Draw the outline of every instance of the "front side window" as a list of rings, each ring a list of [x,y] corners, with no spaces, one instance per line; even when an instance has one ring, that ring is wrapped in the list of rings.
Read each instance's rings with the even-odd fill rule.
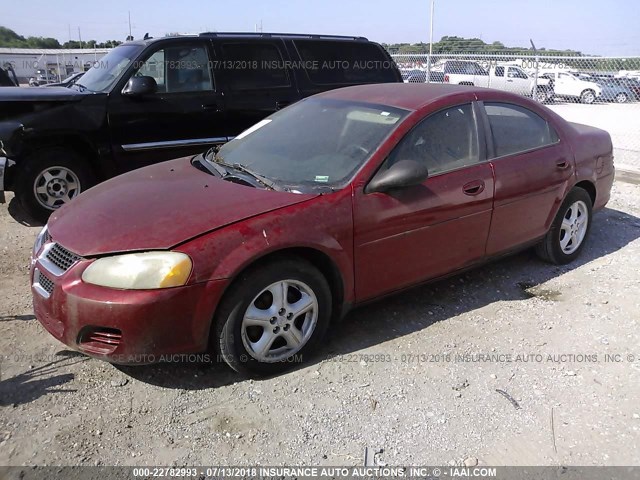
[[[430,176],[476,164],[480,161],[476,125],[471,104],[467,104],[440,111],[428,117],[407,134],[395,149],[387,160],[385,169],[402,160],[413,160],[423,163],[427,166]]]
[[[528,77],[523,71],[518,68],[514,67],[510,67],[509,70],[508,76],[512,78],[528,79]]]
[[[155,51],[139,68],[133,76],[150,76],[156,81],[159,93],[172,93],[187,92],[208,91],[213,89],[213,84],[209,66],[209,58],[205,46],[174,46]]]
[[[258,43],[234,43],[223,45],[224,57],[222,64],[230,89],[235,91],[261,89],[291,86],[285,63],[279,50],[275,45]]]
[[[523,152],[557,143],[558,137],[555,131],[542,117],[527,109],[516,105],[503,103],[485,103],[484,107],[489,120],[496,157],[504,156]]]

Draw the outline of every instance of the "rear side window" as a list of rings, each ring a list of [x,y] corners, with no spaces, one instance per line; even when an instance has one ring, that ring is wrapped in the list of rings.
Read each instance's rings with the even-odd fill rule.
[[[499,66],[495,68],[495,76],[504,77],[505,68],[501,66]]]
[[[379,46],[369,43],[323,40],[295,40],[294,44],[300,56],[304,68],[311,82],[320,85],[343,84],[390,83],[397,81],[397,67],[391,59],[385,55]]]
[[[499,157],[527,151],[557,143],[559,139],[554,129],[541,117],[535,113],[525,108],[511,104],[501,103],[485,103],[485,110],[489,119],[496,156]]]
[[[223,45],[224,61],[220,62],[219,68],[223,70],[227,78],[231,91],[248,90],[290,86],[290,81],[287,72],[285,63],[279,50],[275,45],[262,43],[234,43]]]

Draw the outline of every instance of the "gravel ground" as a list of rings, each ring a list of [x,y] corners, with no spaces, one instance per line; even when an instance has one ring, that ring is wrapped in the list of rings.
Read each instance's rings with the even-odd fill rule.
[[[400,294],[359,309],[333,328],[329,339],[312,363],[289,373],[262,381],[244,379],[220,364],[181,363],[131,368],[116,367],[69,351],[43,330],[32,314],[27,272],[30,248],[39,228],[18,224],[15,203],[0,209],[0,465],[310,465],[363,465],[365,447],[377,451],[376,461],[392,465],[448,464],[529,465],[639,465],[640,459],[640,274],[637,261],[640,255],[640,184],[616,181],[610,206],[596,216],[590,239],[579,262],[562,268],[541,263],[528,251],[456,277]]]

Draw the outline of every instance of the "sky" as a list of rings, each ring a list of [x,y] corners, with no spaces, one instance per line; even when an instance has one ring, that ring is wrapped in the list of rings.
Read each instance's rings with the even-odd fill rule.
[[[257,23],[267,32],[315,33],[365,36],[374,41],[388,43],[429,41],[430,0],[261,0],[199,0],[164,1],[160,0],[112,0],[106,1],[80,0],[0,0],[0,25],[8,27],[25,36],[55,37],[63,42],[71,38],[77,40],[79,26],[83,40],[125,39],[128,34],[128,12],[131,12],[132,34],[139,39],[147,32],[156,37],[171,33],[198,33],[204,31],[254,31]],[[530,37],[540,47],[578,50],[587,54],[618,56],[640,56],[640,2],[631,0],[435,0],[434,42],[445,36],[478,37],[488,43],[498,40],[508,46],[528,46]]]

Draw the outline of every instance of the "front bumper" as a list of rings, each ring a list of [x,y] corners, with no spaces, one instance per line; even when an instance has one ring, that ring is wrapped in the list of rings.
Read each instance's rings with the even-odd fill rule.
[[[209,332],[214,311],[226,285],[226,280],[214,281],[181,287],[155,290],[119,290],[92,285],[82,282],[81,274],[93,260],[80,259],[67,270],[63,272],[53,269],[45,257],[47,250],[46,245],[39,258],[33,259],[31,265],[31,280],[34,310],[36,317],[48,332],[60,341],[73,349],[106,361],[119,364],[148,364],[162,361],[164,356],[204,352],[208,346]]]

